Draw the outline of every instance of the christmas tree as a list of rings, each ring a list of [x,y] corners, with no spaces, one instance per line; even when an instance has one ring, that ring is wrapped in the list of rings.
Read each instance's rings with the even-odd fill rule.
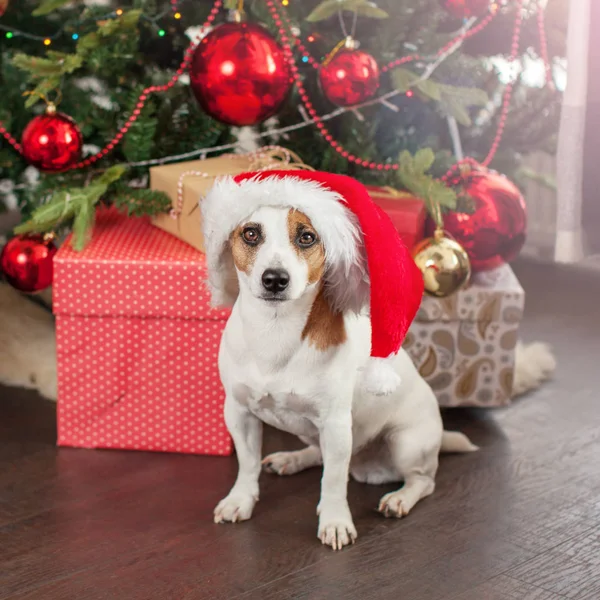
[[[517,183],[530,174],[521,169],[522,155],[540,149],[551,153],[555,151],[566,24],[566,0],[302,0],[85,0],[0,0],[0,82],[3,97],[0,107],[0,176],[5,204],[17,203],[26,223],[20,231],[53,229],[73,225],[83,245],[98,201],[118,204],[137,214],[167,210],[171,201],[163,194],[146,189],[150,165],[215,155],[220,152],[251,151],[265,144],[283,144],[316,169],[350,174],[365,182],[403,188],[450,209],[456,206],[457,194],[446,185],[443,175],[465,156],[508,175]],[[197,42],[229,18],[263,26],[274,42],[281,45],[289,75],[274,86],[275,97],[263,94],[256,108],[235,97],[211,99],[196,90],[194,52]],[[62,148],[44,165],[27,130],[43,111],[54,126],[65,127],[73,148]],[[350,52],[352,68],[371,69],[368,82],[359,88],[339,86],[325,71]],[[225,119],[214,106],[230,112]]]

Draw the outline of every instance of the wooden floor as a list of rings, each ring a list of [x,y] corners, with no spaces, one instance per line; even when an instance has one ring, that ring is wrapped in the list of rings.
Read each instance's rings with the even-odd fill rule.
[[[529,296],[523,331],[524,340],[543,339],[554,344],[560,368],[555,381],[504,411],[455,411],[445,416],[450,425],[462,427],[482,449],[478,454],[442,458],[435,495],[420,503],[404,521],[385,520],[374,511],[379,497],[393,487],[350,484],[350,502],[360,536],[356,545],[337,554],[321,546],[316,537],[315,507],[318,496],[318,470],[283,479],[264,476],[261,499],[252,521],[237,526],[212,524],[212,507],[227,492],[236,471],[235,459],[85,450],[55,449],[54,406],[28,393],[0,387],[0,599],[23,600],[178,600],[252,598],[260,599],[459,600],[597,600],[600,596],[600,278],[561,268],[522,264],[516,268]],[[293,439],[269,432],[266,450],[295,446]]]

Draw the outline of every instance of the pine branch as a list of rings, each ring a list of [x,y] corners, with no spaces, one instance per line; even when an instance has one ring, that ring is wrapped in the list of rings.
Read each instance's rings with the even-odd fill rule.
[[[78,251],[84,248],[89,238],[93,224],[95,205],[107,191],[110,185],[119,180],[124,175],[126,168],[119,166],[113,166],[85,187],[64,189],[53,194],[49,201],[36,209],[29,220],[15,228],[14,233],[19,234],[36,232],[41,233],[50,231],[73,222],[73,248]]]
[[[312,22],[317,22],[327,19],[341,11],[351,11],[361,16],[379,19],[385,19],[389,17],[388,13],[378,7],[375,3],[368,0],[325,0],[314,9],[305,20]]]
[[[120,182],[111,188],[111,193],[106,196],[106,200],[120,209],[125,210],[128,215],[138,216],[147,215],[153,215],[168,212],[172,205],[172,200],[166,193],[149,189],[141,189],[131,188],[125,182]]]
[[[433,219],[437,222],[438,209],[454,210],[456,206],[457,196],[455,191],[428,173],[435,160],[435,153],[429,148],[419,150],[413,157],[407,150],[401,153],[399,159],[400,168],[397,172],[397,178],[402,187],[424,201],[426,208]]]

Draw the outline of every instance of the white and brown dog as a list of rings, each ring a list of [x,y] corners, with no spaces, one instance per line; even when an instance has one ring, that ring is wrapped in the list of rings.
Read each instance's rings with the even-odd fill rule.
[[[393,367],[394,386],[384,382],[378,392],[364,382],[371,351],[373,304],[368,312],[369,285],[374,286],[372,268],[367,275],[363,224],[347,206],[347,198],[306,176],[287,175],[219,180],[202,204],[210,286],[215,305],[234,305],[221,342],[219,368],[226,393],[225,419],[235,444],[240,470],[231,492],[216,507],[214,516],[216,523],[249,520],[258,499],[261,467],[284,476],[312,467],[323,465],[318,531],[321,542],[338,550],[358,537],[347,501],[347,475],[361,482],[379,484],[404,481],[404,487],[382,497],[378,508],[386,517],[404,517],[418,501],[434,491],[439,451],[469,452],[477,448],[460,432],[444,432],[436,398],[403,349],[389,358]],[[296,435],[307,445],[300,451],[277,453],[261,458],[262,422]],[[391,282],[399,294],[408,293],[401,279]]]

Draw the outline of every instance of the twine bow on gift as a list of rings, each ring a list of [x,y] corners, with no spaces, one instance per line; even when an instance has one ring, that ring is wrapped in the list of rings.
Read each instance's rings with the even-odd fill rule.
[[[372,194],[385,198],[398,198],[415,197],[414,195],[408,192],[398,190],[390,186],[384,186],[382,187],[376,187],[369,188]]]
[[[313,168],[305,164],[296,153],[283,147],[282,146],[265,146],[256,151],[243,154],[229,154],[224,156],[231,158],[247,157],[250,162],[248,171],[265,171],[279,169],[283,167],[289,170],[314,170]],[[190,170],[182,173],[179,177],[177,187],[177,199],[176,206],[170,210],[169,215],[174,219],[178,219],[183,210],[184,181],[186,177],[192,176],[206,178],[214,176],[202,171]],[[199,204],[195,204],[190,214],[199,208]]]

